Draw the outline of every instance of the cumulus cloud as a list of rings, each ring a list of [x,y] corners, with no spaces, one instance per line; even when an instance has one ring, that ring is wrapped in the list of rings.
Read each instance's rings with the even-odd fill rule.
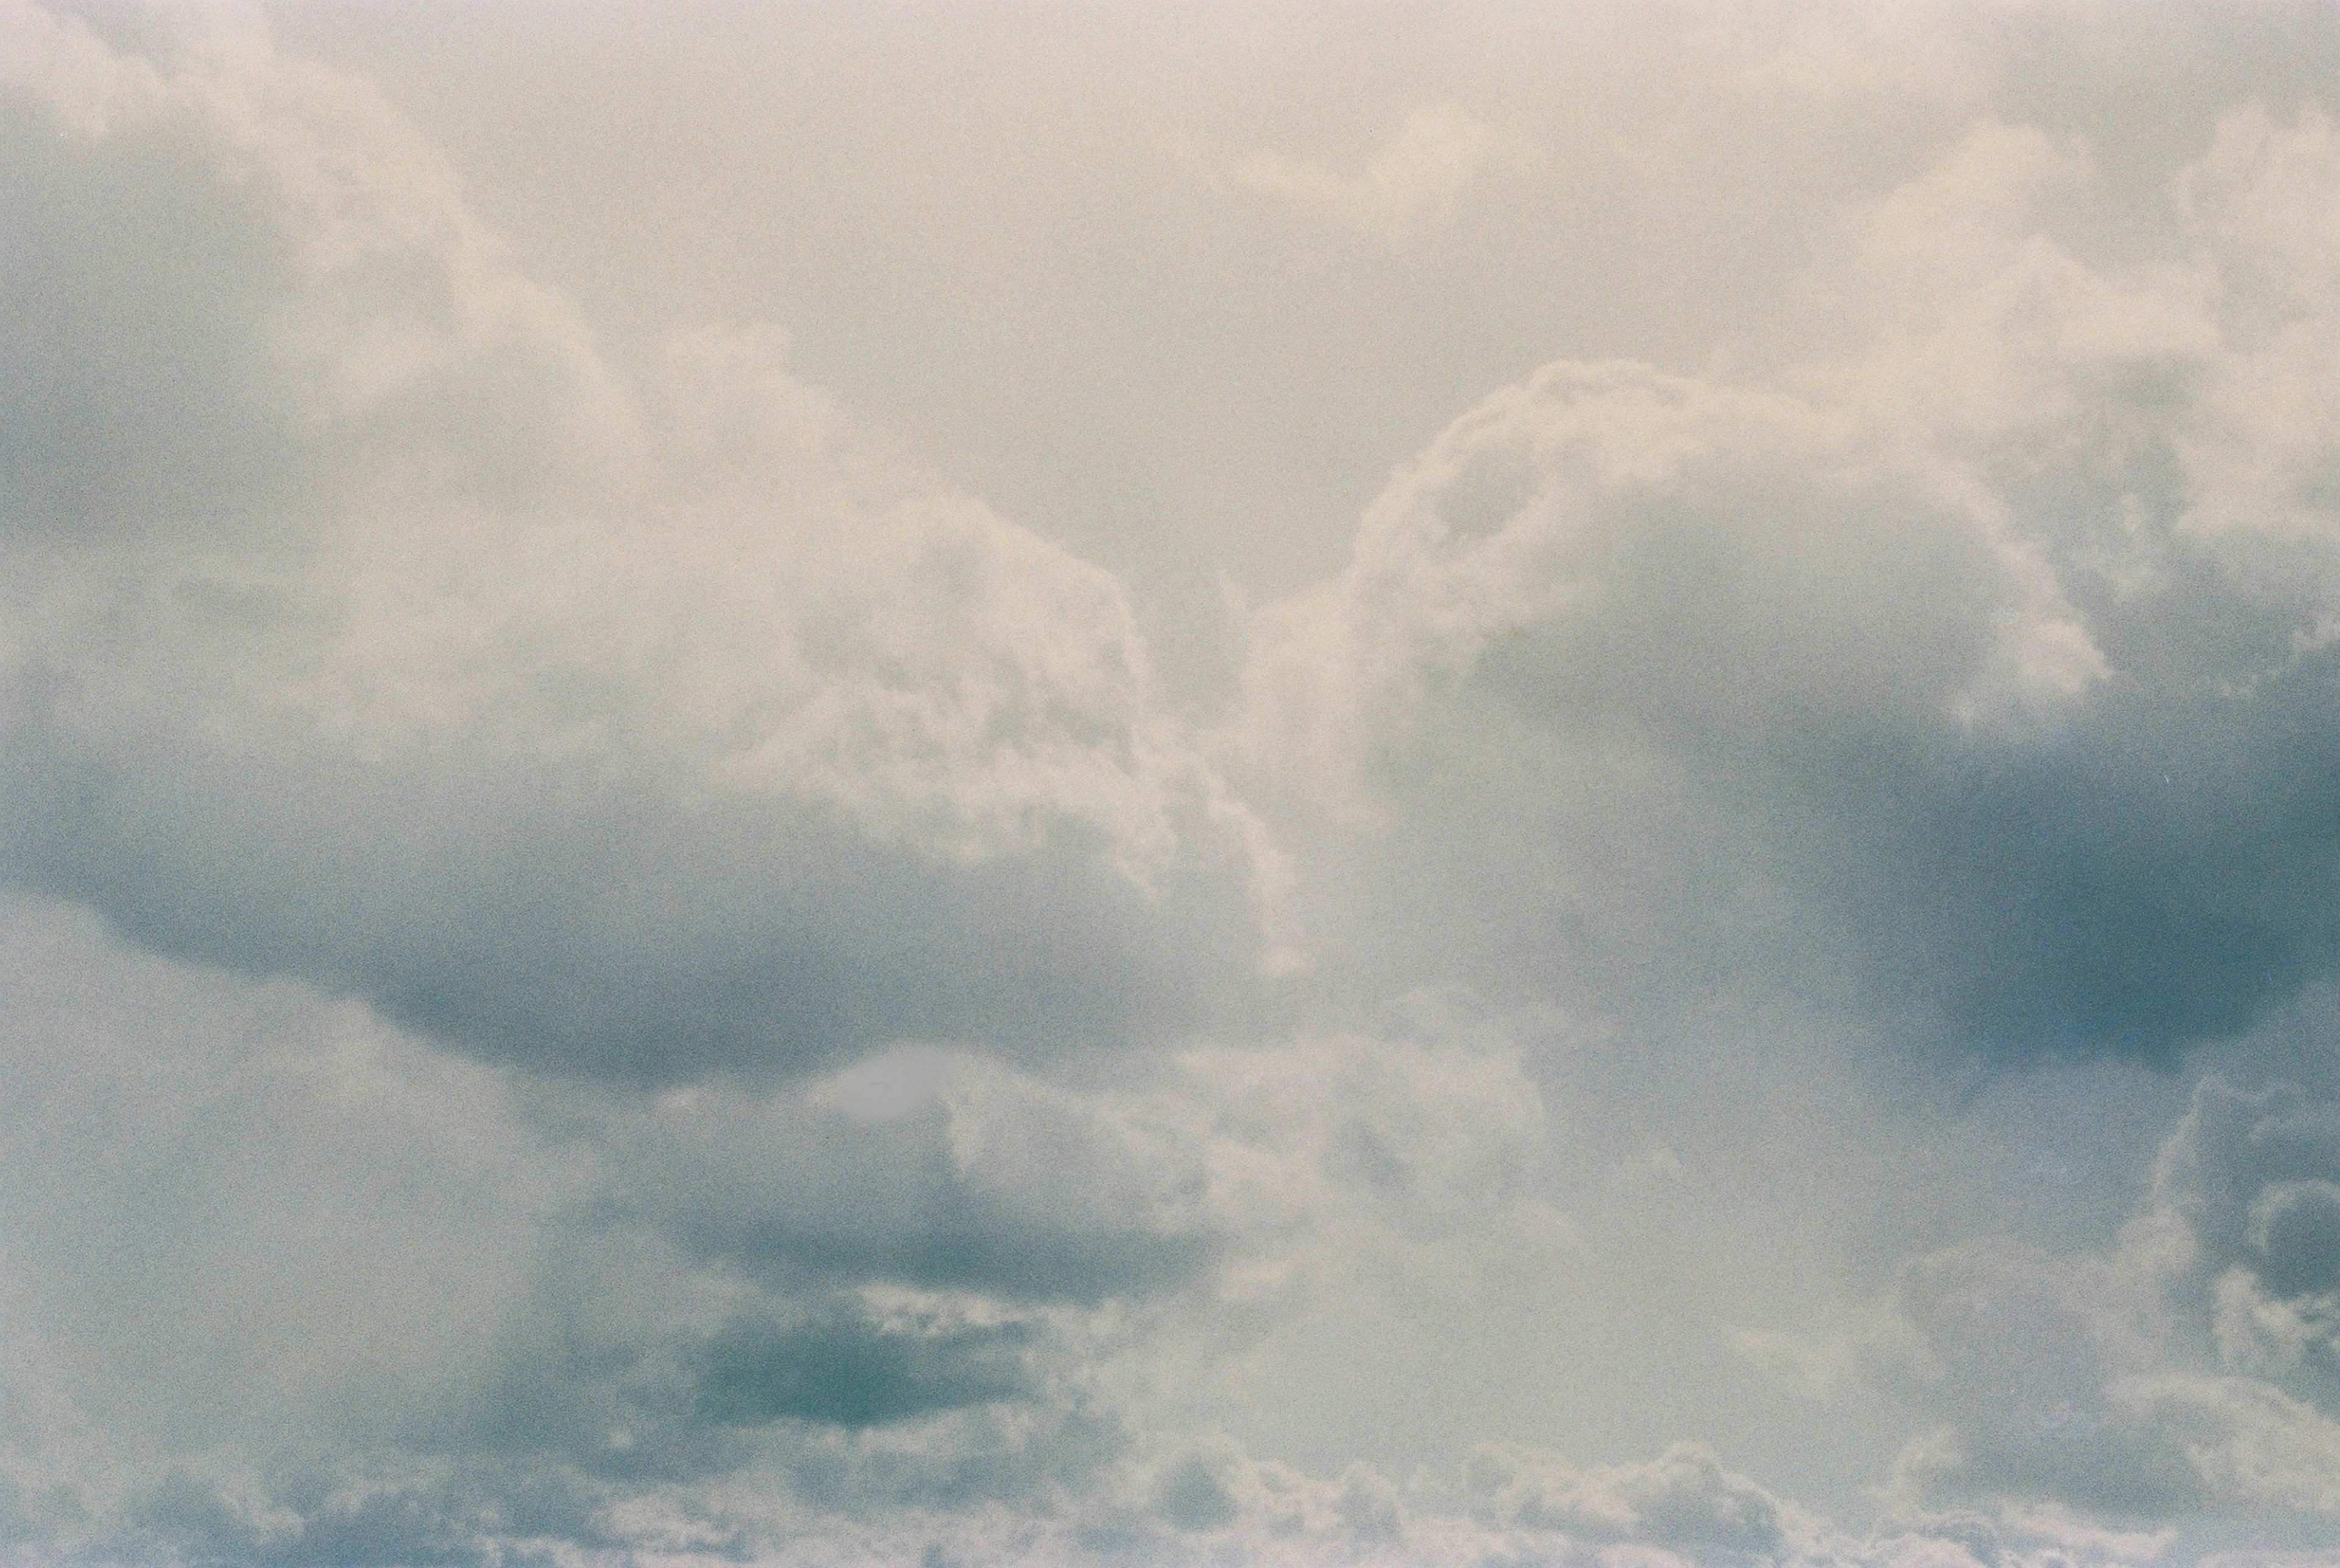
[[[1493,1448],[1472,1456],[1467,1482],[1496,1519],[1505,1523],[1563,1532],[1591,1543],[1639,1541],[1698,1554],[1773,1561],[1792,1552],[1790,1534],[1810,1528],[1759,1487],[1726,1471],[1711,1453],[1681,1444],[1650,1464],[1582,1473],[1554,1456]]]
[[[1118,1087],[1076,1091],[971,1054],[894,1050],[809,1083],[615,1094],[468,1061],[295,982],[253,981],[137,953],[85,915],[13,897],[0,910],[10,1076],[0,1101],[0,1155],[19,1173],[0,1233],[9,1529],[79,1551],[203,1562],[487,1561],[538,1534],[623,1554],[677,1541],[785,1552],[868,1516],[1015,1503],[1061,1533],[1136,1527],[1192,1531],[1215,1496],[1138,1424],[1156,1356],[1225,1338],[1224,1305],[1367,1289],[1354,1262],[1374,1235],[1403,1249],[1506,1221],[1543,1113],[1514,1062],[1458,1046],[1336,1039],[1171,1059]],[[1395,1493],[1363,1471],[1334,1488],[1277,1470],[1318,1516],[1379,1538],[1395,1528]]]
[[[2313,267],[2276,218],[2235,224],[2126,273],[2089,268],[2052,238],[2047,205],[2088,167],[2038,133],[1987,124],[1855,223],[1839,286],[1871,329],[1859,352],[1758,384],[1616,364],[1557,362],[1456,421],[1374,501],[1342,574],[1255,617],[1244,706],[1231,744],[1254,788],[1294,803],[1295,820],[1380,821],[1399,900],[1446,883],[1467,903],[1534,863],[1513,917],[1569,938],[1576,967],[1602,961],[1597,909],[1631,908],[1686,949],[1760,952],[1773,975],[1851,968],[1875,1008],[2010,1057],[2119,1053],[2166,1061],[2191,1041],[2235,1035],[2335,962],[2325,733],[2331,680],[2320,631],[2331,578],[2311,524],[2252,474],[2314,428],[2279,400],[2226,390],[2327,336]],[[2245,114],[2178,183],[2181,211],[2320,212],[2326,127],[2311,114],[2286,129]],[[1784,928],[1714,928],[1744,892],[1797,911]],[[2289,323],[2277,332],[2240,301],[2274,290]]]
[[[1846,162],[1841,221],[1809,237],[1827,350],[1656,366],[1581,332],[1470,372],[1324,570],[1248,589],[1227,694],[1155,668],[1168,610],[1041,530],[1085,525],[935,477],[987,466],[806,372],[838,339],[676,322],[613,337],[500,242],[434,143],[365,80],[280,50],[256,13],[0,2],[0,1553],[43,1563],[668,1563],[2103,1565],[2333,1540],[2340,1474],[2340,1142],[2310,990],[2340,963],[2333,484],[2340,151],[2314,107],[2232,110],[2145,197],[2117,151],[1998,109],[1986,55],[1817,26],[1741,87],[1848,114],[1922,96],[1929,158]],[[1362,161],[1257,151],[1145,200],[1268,275],[1233,193],[1401,250],[1426,289],[1462,288],[1424,237],[1499,228],[1542,156],[1425,70]],[[992,213],[954,291],[1001,259],[1121,243],[1086,185]],[[1113,502],[1191,525],[1175,479]],[[1170,419],[1139,383],[1098,420]],[[1646,212],[1601,211],[1616,254]]]
[[[1911,1261],[1892,1298],[1893,1332],[1874,1335],[1864,1352],[1875,1374],[1913,1382],[1945,1424],[1907,1444],[1894,1472],[1893,1494],[1905,1516],[1939,1525],[1945,1503],[2018,1512],[2049,1503],[2079,1505],[2116,1518],[2149,1519],[2195,1512],[2334,1513],[2339,1383],[2331,1374],[2329,1256],[2312,1238],[2315,1215],[2291,1219],[2316,1191],[2335,1159],[2329,1102],[2285,1086],[2248,1094],[2206,1077],[2158,1152],[2149,1197],[2107,1255],[2063,1258],[1999,1242],[1977,1242]]]
[[[342,986],[478,1052],[600,1077],[666,1081],[718,1069],[788,1070],[871,1036],[1066,1039],[1196,1015],[1206,973],[1239,978],[1263,950],[1240,913],[1274,853],[1159,709],[1133,610],[1112,578],[965,498],[921,490],[856,452],[821,396],[790,379],[756,335],[689,335],[642,378],[613,369],[562,300],[521,277],[468,213],[436,154],[364,86],[270,53],[117,55],[76,22],[23,4],[10,10],[6,309],[0,392],[13,410],[0,469],[8,526],[6,859],[17,879],[91,902],[150,944],[213,962]]]

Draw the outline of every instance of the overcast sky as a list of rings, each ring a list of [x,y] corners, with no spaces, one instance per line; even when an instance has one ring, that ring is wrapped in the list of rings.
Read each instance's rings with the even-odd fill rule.
[[[2340,1562],[2340,8],[2302,5],[652,4],[648,0],[323,0],[261,5],[0,0],[0,1560],[54,1568],[712,1568],[719,1564],[2052,1568]]]

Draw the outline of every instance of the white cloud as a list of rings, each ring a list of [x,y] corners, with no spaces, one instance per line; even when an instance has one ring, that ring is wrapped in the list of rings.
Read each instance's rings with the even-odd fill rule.
[[[1328,770],[1331,789],[1379,757],[1403,753],[1438,711],[1499,668],[1528,705],[1599,712],[1695,739],[1778,723],[1783,707],[1848,718],[1948,721],[1964,713],[2069,700],[2102,676],[2105,666],[2038,554],[2010,534],[1997,506],[1951,465],[1907,456],[1861,430],[1858,414],[1783,395],[1665,376],[1639,366],[1559,363],[1492,397],[1449,428],[1369,509],[1350,569],[1335,582],[1261,614],[1249,695],[1253,752],[1267,766]]]
[[[1269,198],[1322,221],[1397,247],[1455,220],[1472,188],[1492,179],[1532,175],[1542,160],[1532,144],[1484,123],[1452,104],[1431,104],[1414,109],[1353,173],[1345,173],[1324,161],[1270,149],[1255,151],[1234,161],[1223,174],[1206,173],[1211,184]]]
[[[467,212],[437,154],[362,85],[254,48],[163,68],[109,54],[76,25],[19,5],[11,313],[55,325],[0,347],[0,394],[26,413],[0,455],[11,563],[5,628],[15,872],[96,905],[161,947],[352,988],[483,1052],[638,1078],[816,1060],[847,1033],[1063,1037],[1126,1027],[1126,1003],[1176,1014],[1203,967],[1241,978],[1268,950],[1235,909],[1273,898],[1274,851],[1160,709],[1134,610],[1113,578],[967,498],[910,485],[856,450],[820,395],[792,381],[757,336],[688,335],[652,378],[622,376],[559,296],[523,279]],[[126,229],[158,209],[182,214],[165,233]]]
[[[1472,1456],[1467,1474],[1472,1492],[1484,1494],[1492,1515],[1503,1523],[1561,1532],[1592,1543],[1641,1541],[1695,1553],[1714,1553],[1728,1558],[1771,1560],[1790,1554],[1810,1526],[1759,1487],[1726,1471],[1712,1454],[1691,1445],[1679,1445],[1651,1464],[1581,1472],[1555,1456],[1492,1447]]]

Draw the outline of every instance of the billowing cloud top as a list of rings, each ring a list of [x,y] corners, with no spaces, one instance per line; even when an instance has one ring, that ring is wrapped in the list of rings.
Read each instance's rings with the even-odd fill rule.
[[[41,1564],[908,1563],[1987,1564],[2327,1561],[2340,1540],[2340,140],[2325,104],[2340,25],[2317,14],[1672,9],[1472,15],[1444,32],[1383,13],[1191,16],[452,11],[408,30],[364,10],[0,3],[0,1556]]]
[[[341,986],[480,1053],[594,1075],[669,1080],[717,1067],[788,1069],[889,1034],[994,1039],[1096,1035],[1180,1017],[1202,965],[1240,972],[1261,953],[1246,891],[1267,871],[1264,844],[1157,701],[1131,605],[1114,579],[966,498],[923,490],[854,447],[828,401],[779,369],[769,333],[688,332],[632,377],[609,363],[570,307],[514,272],[427,144],[361,84],[275,58],[262,40],[164,63],[114,54],[74,22],[25,9],[12,18],[8,302],[0,376],[14,420],[0,472],[11,561],[9,857],[24,880],[93,904],[147,944],[231,968]]]

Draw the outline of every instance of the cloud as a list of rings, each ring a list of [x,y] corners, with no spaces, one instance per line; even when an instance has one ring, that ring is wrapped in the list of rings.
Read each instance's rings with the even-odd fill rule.
[[[2332,1235],[2340,1175],[2340,1119],[2332,1105],[2285,1085],[2245,1094],[2213,1076],[2197,1086],[2189,1112],[2161,1152],[2156,1184],[2159,1204],[2186,1225],[2196,1249],[2198,1277],[2208,1285],[2196,1305],[2213,1309],[2218,1359],[2226,1369],[2266,1378],[2331,1408],[2340,1405],[2340,1267],[2335,1267]]]
[[[196,1561],[491,1561],[539,1536],[624,1556],[667,1540],[776,1544],[909,1512],[1015,1507],[1059,1523],[1125,1484],[1154,1496],[1142,1392],[1180,1361],[1205,1365],[1228,1351],[1227,1304],[1353,1299],[1369,1283],[1351,1266],[1377,1245],[1414,1254],[1504,1226],[1524,1202],[1543,1109],[1513,1060],[1477,1047],[1337,1038],[1166,1059],[1119,1085],[1074,1090],[970,1053],[886,1052],[825,1077],[768,1087],[714,1082],[652,1096],[552,1081],[441,1051],[347,1001],[139,953],[84,914],[14,895],[0,904],[8,1079],[0,1101],[0,1156],[18,1175],[0,1232],[10,1269],[0,1300],[0,1464],[12,1530],[60,1549]],[[1395,1527],[1395,1494],[1358,1474],[1310,1506],[1377,1539]]]
[[[2005,1058],[2110,1054],[2168,1062],[2193,1042],[2233,1036],[2340,959],[2326,888],[2340,847],[2328,827],[2333,671],[2321,634],[2331,579],[2308,514],[2249,474],[2309,438],[2292,401],[2235,395],[2330,332],[2318,273],[2277,220],[2258,218],[2121,275],[2084,266],[2048,233],[2052,193],[2088,178],[2085,162],[2037,133],[1988,124],[1855,223],[1840,285],[1869,331],[1858,352],[1754,384],[1620,363],[1555,362],[1456,420],[1371,505],[1343,572],[1259,614],[1230,757],[1293,842],[1363,841],[1355,876],[1311,911],[1334,928],[1359,898],[1393,900],[1434,928],[1499,890],[1522,938],[1456,957],[1474,982],[1611,971],[1656,942],[1757,984],[1828,995],[1849,970],[1871,1017]],[[2320,211],[2328,130],[2312,114],[2286,131],[2245,116],[2180,184],[2185,210]],[[2287,279],[2280,332],[2242,305],[2262,271]]]
[[[1582,1472],[1555,1456],[1492,1447],[1472,1456],[1467,1483],[1496,1519],[1507,1524],[1563,1533],[1590,1542],[1641,1542],[1725,1561],[1772,1561],[1790,1554],[1797,1544],[1790,1536],[1810,1527],[1759,1487],[1726,1471],[1712,1453],[1683,1444],[1648,1464]]]
[[[695,1357],[700,1414],[724,1424],[756,1425],[788,1417],[856,1429],[1022,1395],[1029,1386],[1016,1354],[1025,1336],[1015,1329],[919,1331],[877,1326],[858,1315],[832,1313],[795,1323],[752,1319],[733,1322],[700,1347]]]
[[[605,1136],[618,1156],[606,1202],[612,1216],[650,1226],[700,1259],[778,1283],[880,1280],[921,1288],[976,1290],[1013,1299],[1087,1301],[1175,1287],[1206,1269],[1225,1244],[1223,1216],[1206,1205],[1206,1170],[1181,1126],[1162,1124],[1143,1102],[1121,1107],[1057,1093],[979,1060],[957,1060],[933,1097],[893,1117],[873,1120],[816,1099],[701,1092],[617,1117]]]
[[[819,1563],[2113,1565],[2331,1535],[2340,1388],[2340,1143],[2310,1034],[2300,1089],[2200,1082],[2118,1236],[2121,1170],[2176,1116],[2190,1055],[2255,1027],[2340,963],[2331,534],[2334,135],[2315,111],[2234,114],[2150,212],[2089,227],[2109,174],[2066,132],[1981,121],[1814,241],[1836,349],[1693,372],[1601,356],[1596,336],[1473,403],[1393,472],[1327,578],[1260,603],[1224,724],[1180,710],[1153,667],[1161,606],[868,435],[885,401],[812,386],[779,330],[718,327],[607,341],[488,233],[440,153],[363,81],[280,55],[254,14],[0,5],[0,1551],[44,1563]],[[1403,249],[1538,167],[1530,144],[1436,99],[1349,168],[1274,152],[1214,164],[1205,183]],[[1891,99],[1897,76],[1797,45],[1759,92],[1802,104]],[[1750,1362],[1804,1372],[1791,1405]]]
[[[1076,1092],[972,1056],[894,1055],[785,1089],[707,1085],[653,1097],[530,1089],[527,1077],[445,1055],[301,987],[231,978],[137,954],[84,918],[17,899],[7,907],[8,1093],[0,1098],[0,1155],[19,1173],[0,1236],[10,1265],[0,1386],[14,1531],[86,1555],[235,1562],[490,1562],[540,1547],[638,1559],[917,1562],[932,1546],[963,1560],[1351,1563],[1686,1562],[2146,1562],[2160,1548],[2023,1513],[2041,1497],[2123,1510],[2155,1479],[2238,1507],[2314,1510],[2330,1417],[2253,1369],[2202,1370],[2181,1353],[2218,1343],[2204,1310],[2225,1256],[2258,1256],[2266,1201],[2315,1178],[2319,1101],[2206,1087],[2167,1146],[2155,1206],[2119,1256],[2090,1263],[1979,1246],[1915,1265],[1899,1295],[1933,1410],[1958,1439],[1912,1452],[1902,1480],[1929,1496],[1874,1539],[1847,1537],[1695,1445],[1613,1465],[1503,1444],[1402,1482],[1359,1465],[1331,1475],[1254,1457],[1232,1437],[1165,1426],[1137,1390],[1187,1368],[1195,1335],[1224,1358],[1244,1310],[1281,1320],[1386,1286],[1376,1255],[1433,1271],[1474,1236],[1507,1251],[1533,1206],[1547,1114],[1513,1060],[1481,1047],[1348,1039],[1190,1057],[1118,1087]],[[983,1269],[934,1264],[937,1191],[997,1238]],[[1130,1259],[1155,1246],[1169,1265],[1098,1274],[1082,1256]],[[808,1219],[868,1236],[849,1253],[800,1229]],[[1980,1496],[1988,1510],[1963,1523],[1943,1502]],[[2194,1338],[2157,1325],[2193,1311]]]
[[[0,857],[15,880],[88,902],[158,949],[345,988],[480,1055],[598,1077],[665,1083],[719,1070],[791,1072],[873,1037],[975,1037],[1041,1046],[1203,1015],[1267,953],[1244,908],[1273,878],[1273,852],[1159,707],[1135,612],[1114,579],[967,499],[920,488],[854,447],[823,398],[780,370],[767,335],[689,334],[639,378],[612,368],[563,300],[521,277],[464,208],[439,157],[370,90],[266,47],[155,62],[112,53],[76,23],[18,4],[9,14],[7,303],[0,398],[25,413],[0,441],[7,748]]]
[[[1897,1307],[1915,1333],[1913,1374],[1925,1384],[1924,1400],[1950,1424],[1909,1443],[1897,1464],[1894,1486],[1913,1512],[1941,1499],[2025,1503],[2046,1500],[2114,1517],[2147,1518],[2197,1511],[2206,1502],[2198,1472],[2164,1423],[2140,1414],[2123,1394],[2129,1378],[2163,1366],[2166,1352],[2137,1323],[2151,1303],[2119,1288],[2128,1281],[2097,1269],[1979,1242],[1914,1261],[1904,1269]]]
[[[1397,247],[1454,220],[1473,187],[1494,176],[1520,177],[1532,172],[1542,160],[1533,145],[1473,117],[1456,105],[1441,103],[1415,108],[1354,174],[1344,173],[1321,161],[1267,149],[1250,153],[1224,172],[1205,174],[1209,184],[1266,197],[1323,222]]]
[[[2022,1509],[2051,1503],[2142,1520],[2206,1512],[2328,1516],[2340,1511],[2334,1457],[2340,1454],[2340,1382],[2333,1374],[2328,1256],[2282,1244],[2311,1230],[2317,1217],[2287,1218],[2315,1197],[2335,1156],[2330,1102],[2286,1087],[2242,1094],[2213,1076],[2197,1085],[2189,1109],[2160,1146],[2149,1198],[2107,1255],[2060,1258],[2000,1243],[1974,1242],[1906,1265],[1891,1306],[1899,1334],[1880,1335],[1866,1349],[1873,1371],[1915,1381],[1945,1425],[1908,1444],[1897,1466],[1893,1492],[1906,1517],[1935,1521],[1943,1501]]]
[[[2332,1514],[2340,1512],[2340,1422],[2256,1380],[2174,1376],[2139,1380],[2116,1388],[2123,1403],[2173,1431],[2206,1486],[2216,1496],[2248,1505]]]

